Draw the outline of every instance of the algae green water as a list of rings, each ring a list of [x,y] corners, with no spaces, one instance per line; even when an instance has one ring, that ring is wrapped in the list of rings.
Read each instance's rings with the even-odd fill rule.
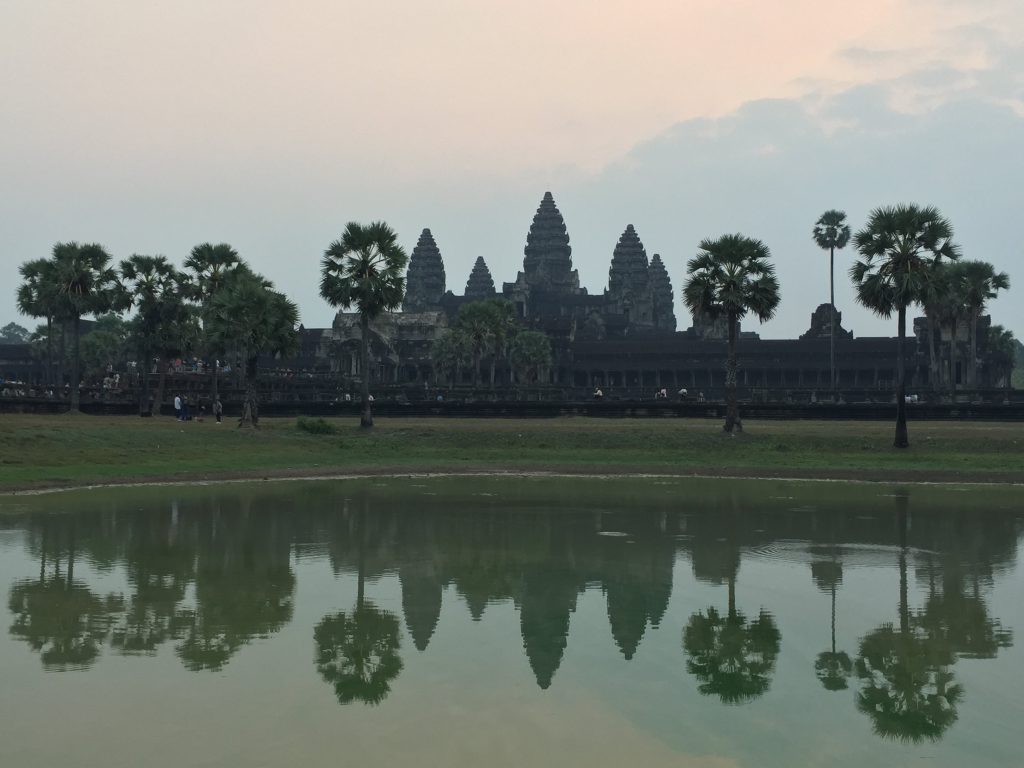
[[[78,766],[479,766],[1017,766],[1022,764],[1024,581],[1017,554],[1024,529],[1024,488],[654,479],[364,479],[360,480],[106,489],[0,499],[0,585],[7,599],[0,642],[0,766]]]

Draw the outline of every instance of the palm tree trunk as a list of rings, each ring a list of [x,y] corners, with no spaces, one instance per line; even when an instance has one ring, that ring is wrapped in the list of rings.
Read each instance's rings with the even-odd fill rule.
[[[977,388],[977,367],[978,363],[977,348],[977,332],[979,316],[977,312],[972,312],[970,320],[970,342],[969,346],[970,352],[970,359],[968,367],[968,378],[971,389]]]
[[[735,431],[742,431],[742,423],[739,416],[737,397],[737,386],[736,331],[737,319],[734,313],[730,312],[728,316],[728,355],[727,359],[725,388],[726,392],[726,415],[724,427],[724,431],[731,434]]]
[[[369,316],[364,313],[361,317],[361,341],[360,346],[362,373],[361,387],[362,391],[362,412],[360,422],[360,427],[366,429],[373,428],[373,421],[371,405],[369,398],[369,366]]]
[[[834,399],[837,391],[836,358],[835,351],[835,331],[836,317],[834,287],[834,246],[830,248],[830,359],[831,383]]]
[[[158,382],[154,405],[155,415],[160,416],[165,392],[166,374],[166,361],[163,355],[157,356],[158,378]],[[150,363],[147,360],[147,366]]]
[[[933,313],[927,313],[929,349],[929,374],[933,390],[937,392],[940,390],[940,380],[938,356],[935,339],[936,324]]]
[[[731,619],[736,616],[736,594],[735,585],[736,575],[735,573],[731,573],[728,580],[728,614]]]
[[[53,317],[48,315],[46,319],[47,335],[46,355],[47,363],[45,382],[47,386],[53,386],[53,380],[54,376],[53,361],[52,324]]]
[[[238,423],[239,428],[248,420],[254,428],[259,429],[257,375],[258,377],[258,355],[251,355],[247,358],[245,375],[246,393],[242,416]]]
[[[73,335],[72,364],[70,388],[70,412],[75,413],[80,412],[80,393],[79,389],[80,377],[80,318],[77,314],[73,319]]]
[[[61,321],[60,326],[60,341],[58,349],[57,376],[57,384],[58,388],[62,388],[64,384],[64,373],[65,375],[64,365],[66,353],[66,329],[67,325],[66,321]]]
[[[958,324],[954,318],[951,322],[951,334],[949,360],[949,385],[951,397],[955,398],[956,388],[956,366],[958,355]]]
[[[909,447],[906,413],[905,386],[905,356],[904,345],[906,333],[906,322],[907,306],[900,304],[898,315],[898,343],[897,366],[897,383],[896,394],[897,404],[896,425],[894,447],[899,448],[905,448]]]
[[[139,405],[139,416],[152,415],[149,405],[150,379],[150,373],[148,365],[143,365],[143,369],[141,375],[141,381]],[[141,361],[146,361],[150,357],[149,350],[143,350],[140,354]]]
[[[836,651],[836,587],[834,582],[831,586],[831,650],[834,655]]]

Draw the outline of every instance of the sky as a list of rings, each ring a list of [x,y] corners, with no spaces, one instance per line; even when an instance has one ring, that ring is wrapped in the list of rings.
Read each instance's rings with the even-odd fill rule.
[[[500,2],[489,0],[177,0],[0,0],[0,322],[35,323],[17,315],[14,298],[20,262],[48,255],[56,241],[103,243],[118,261],[134,253],[161,254],[180,264],[197,242],[227,242],[298,303],[306,327],[328,327],[335,312],[318,296],[319,258],[349,221],[387,220],[410,252],[424,226],[431,228],[445,261],[449,288],[460,294],[477,255],[484,256],[497,283],[515,280],[532,215],[549,189],[566,219],[580,280],[591,292],[603,291],[614,245],[627,224],[634,224],[650,256],[660,252],[674,284],[680,329],[690,325],[679,299],[687,264],[703,239],[737,231],[770,246],[783,292],[777,317],[761,327],[749,319],[743,327],[774,339],[805,332],[814,307],[828,300],[828,260],[809,237],[814,221],[827,208],[845,209],[855,231],[876,206],[907,202],[936,205],[951,219],[965,257],[989,261],[1010,274],[1013,289],[990,305],[994,320],[1024,335],[1022,243],[1015,226],[1024,198],[1024,4],[1018,0],[566,0]],[[850,249],[837,255],[837,307],[856,336],[894,334],[896,325],[857,306],[847,275]]]

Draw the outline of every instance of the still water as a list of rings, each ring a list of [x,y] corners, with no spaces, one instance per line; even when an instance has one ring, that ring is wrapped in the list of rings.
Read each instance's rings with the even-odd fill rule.
[[[595,766],[1024,766],[1023,580],[1017,553],[1024,530],[1024,489],[909,487],[753,481],[436,478],[98,490],[0,499],[0,586],[6,598],[0,637],[0,767],[121,766]]]

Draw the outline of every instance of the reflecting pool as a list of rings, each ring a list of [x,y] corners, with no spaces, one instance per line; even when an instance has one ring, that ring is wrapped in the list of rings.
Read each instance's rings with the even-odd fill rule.
[[[1023,766],[1024,662],[1017,638],[1024,627],[1024,578],[1018,565],[1018,545],[1024,532],[1024,489],[649,478],[645,479],[476,478],[385,479],[112,489],[0,498],[0,584],[7,602],[0,639],[0,767],[143,766],[622,766]]]

